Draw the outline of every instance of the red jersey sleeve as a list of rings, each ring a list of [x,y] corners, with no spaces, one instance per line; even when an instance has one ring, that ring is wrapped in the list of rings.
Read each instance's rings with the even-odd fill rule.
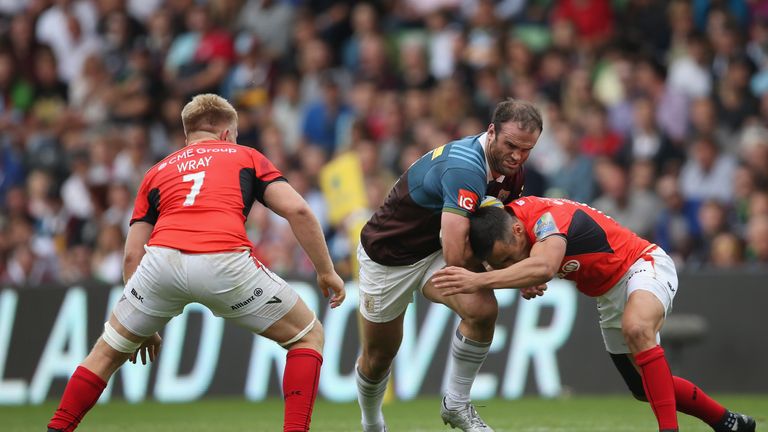
[[[156,224],[159,216],[159,199],[160,197],[159,188],[151,186],[151,175],[145,175],[137,194],[131,219],[129,223],[131,225],[138,221],[145,222],[154,225]]]
[[[516,200],[507,205],[519,219],[521,219],[528,232],[528,236],[532,242],[540,241],[555,234],[566,238],[573,214],[559,200],[535,199],[531,197],[525,197]]]
[[[261,203],[266,206],[264,199],[264,193],[268,185],[277,181],[287,181],[279,169],[276,168],[273,163],[262,154],[256,150],[252,150],[251,154],[254,168],[254,174],[256,179],[255,198]]]

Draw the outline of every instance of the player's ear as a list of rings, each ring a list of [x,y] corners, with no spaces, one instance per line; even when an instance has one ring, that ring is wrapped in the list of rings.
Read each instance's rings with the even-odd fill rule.
[[[519,219],[517,219],[513,221],[512,226],[512,231],[514,235],[515,238],[519,241],[524,241],[526,238],[525,229]]]

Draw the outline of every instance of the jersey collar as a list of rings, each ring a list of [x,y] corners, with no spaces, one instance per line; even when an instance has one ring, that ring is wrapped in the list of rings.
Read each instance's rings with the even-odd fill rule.
[[[484,153],[485,159],[486,176],[488,182],[494,180],[490,166],[489,166],[487,154],[487,132],[483,132],[478,138],[479,143],[480,143]],[[495,179],[496,182],[500,183],[504,181],[505,177],[504,175],[501,175]]]

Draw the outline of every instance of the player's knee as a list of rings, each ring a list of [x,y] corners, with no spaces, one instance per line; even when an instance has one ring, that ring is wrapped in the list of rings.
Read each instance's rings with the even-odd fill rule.
[[[627,343],[631,345],[641,345],[655,340],[655,334],[652,328],[641,323],[628,323],[623,323],[622,332]]]
[[[364,371],[368,372],[369,377],[374,379],[384,375],[390,368],[393,360],[397,352],[397,348],[377,346],[366,346],[363,350],[360,360],[361,365]]]
[[[324,334],[323,327],[320,321],[315,319],[313,323],[308,326],[294,337],[290,340],[280,344],[286,348],[294,348],[296,347],[309,348],[322,353],[324,342]]]
[[[105,343],[107,345],[115,351],[111,353],[105,350],[105,354],[114,357],[121,357],[118,355],[112,355],[114,352],[122,354],[132,354],[141,347],[142,342],[129,339],[121,334],[107,321],[104,325],[104,331],[102,334],[101,338]]]
[[[466,305],[463,309],[461,316],[464,321],[471,326],[476,327],[494,327],[498,314],[498,307],[496,302],[479,301]]]
[[[314,347],[318,352],[322,352],[324,344],[324,329],[320,321],[316,320],[313,327],[301,340],[305,342],[314,346]]]

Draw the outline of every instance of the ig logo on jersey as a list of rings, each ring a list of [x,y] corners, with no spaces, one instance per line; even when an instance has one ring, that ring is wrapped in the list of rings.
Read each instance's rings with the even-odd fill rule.
[[[474,211],[478,201],[478,195],[472,192],[465,189],[459,189],[458,196],[458,203],[459,207],[466,210],[471,212]]]

